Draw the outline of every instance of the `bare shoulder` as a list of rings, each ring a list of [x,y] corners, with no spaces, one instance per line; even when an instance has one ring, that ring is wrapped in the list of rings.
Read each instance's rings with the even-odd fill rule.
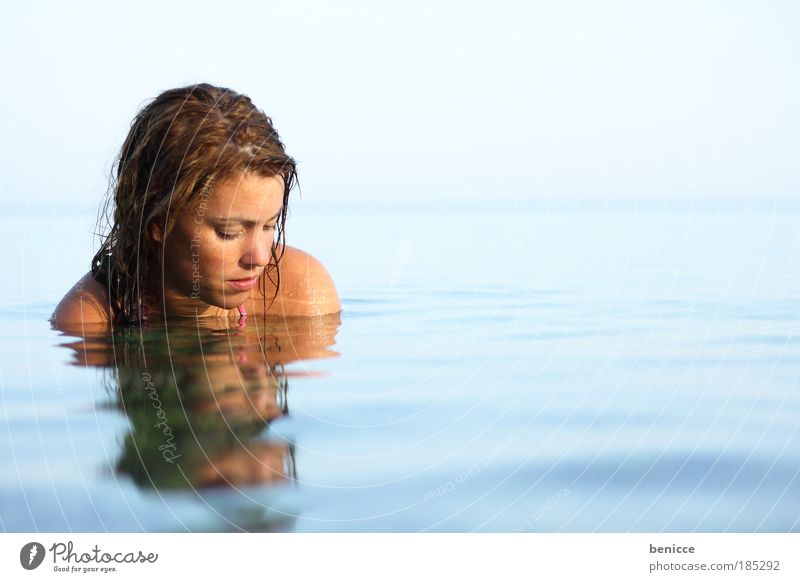
[[[317,316],[341,312],[341,303],[333,281],[325,267],[312,255],[294,247],[286,246],[279,266],[280,274],[279,292],[275,300],[268,309],[267,315],[294,316]],[[268,298],[274,293],[274,287],[268,286]]]
[[[81,331],[87,327],[95,328],[107,326],[111,318],[110,309],[107,290],[102,284],[96,281],[90,271],[78,281],[63,298],[56,308],[50,320],[54,328],[66,331]]]

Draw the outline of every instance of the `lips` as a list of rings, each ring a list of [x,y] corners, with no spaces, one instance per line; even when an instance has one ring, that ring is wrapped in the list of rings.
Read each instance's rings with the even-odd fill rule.
[[[239,290],[244,291],[248,290],[255,286],[259,279],[258,275],[249,278],[228,280],[227,282],[235,288]]]

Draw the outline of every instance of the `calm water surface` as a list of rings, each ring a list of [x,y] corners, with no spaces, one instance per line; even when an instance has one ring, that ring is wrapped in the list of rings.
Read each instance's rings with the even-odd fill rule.
[[[250,321],[244,329],[201,329],[183,326],[78,339],[51,330],[46,320],[61,294],[82,272],[90,248],[70,230],[58,211],[19,209],[1,221],[20,236],[15,250],[4,250],[12,282],[1,296],[0,528],[7,531],[800,531],[800,330],[800,215],[795,208],[583,208],[545,206],[463,211],[442,208],[327,210],[295,217],[289,240],[319,255],[336,280],[345,305],[341,317],[280,323]]]

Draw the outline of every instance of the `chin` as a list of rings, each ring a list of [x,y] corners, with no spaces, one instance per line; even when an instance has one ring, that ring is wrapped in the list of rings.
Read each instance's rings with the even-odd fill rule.
[[[199,301],[209,306],[225,309],[232,309],[238,307],[243,301],[243,297],[241,297],[239,293],[224,293],[215,294],[190,295],[192,299]]]
[[[213,302],[210,304],[225,309],[234,309],[241,305],[247,299],[247,292],[232,293],[228,292],[223,296],[215,297]]]

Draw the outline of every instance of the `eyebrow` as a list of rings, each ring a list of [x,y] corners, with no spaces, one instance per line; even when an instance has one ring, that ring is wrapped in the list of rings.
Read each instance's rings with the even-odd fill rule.
[[[216,224],[222,224],[239,223],[244,226],[254,226],[258,222],[248,218],[237,216],[229,216],[222,218],[209,218],[210,221]],[[283,206],[277,213],[266,221],[269,222],[278,218],[283,210]]]

